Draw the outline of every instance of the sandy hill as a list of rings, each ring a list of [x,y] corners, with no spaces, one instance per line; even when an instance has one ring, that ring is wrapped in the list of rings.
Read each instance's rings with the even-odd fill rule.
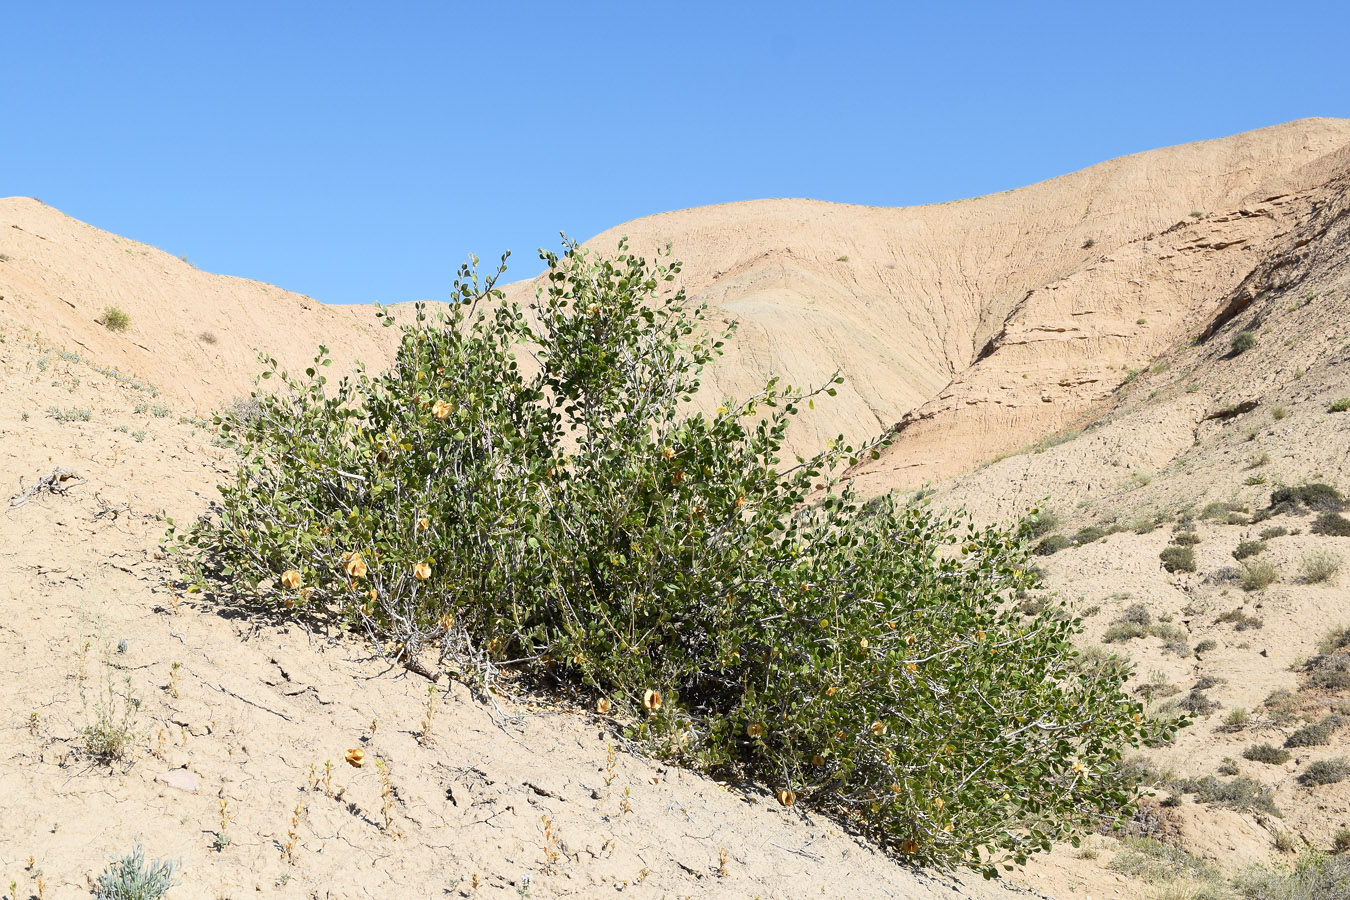
[[[1299,848],[1327,848],[1350,819],[1350,782],[1307,786],[1308,765],[1350,753],[1348,727],[1274,765],[1241,756],[1254,743],[1284,744],[1299,728],[1350,707],[1350,692],[1309,688],[1301,667],[1330,625],[1350,624],[1350,570],[1317,581],[1304,574],[1310,557],[1338,553],[1350,567],[1350,539],[1312,532],[1313,516],[1287,512],[1253,523],[1275,486],[1322,480],[1350,493],[1350,412],[1331,412],[1350,389],[1350,121],[1319,119],[1128,157],[1017,191],[932,207],[890,210],[780,199],[676,212],[628,223],[591,241],[603,251],[625,234],[640,251],[673,241],[691,294],[743,323],[736,345],[712,374],[715,390],[741,394],[773,372],[794,383],[819,381],[839,365],[851,379],[837,404],[822,404],[794,439],[801,450],[838,431],[857,438],[899,424],[891,451],[853,475],[866,492],[934,483],[930,501],[1004,519],[1049,498],[1064,550],[1042,558],[1049,600],[1063,599],[1087,618],[1089,640],[1132,656],[1137,687],[1165,715],[1179,699],[1207,712],[1173,744],[1145,759],[1161,792],[1178,797],[1163,826],[1143,822],[1139,830],[1227,871]],[[517,896],[786,897],[1003,897],[1010,888],[928,877],[901,867],[832,823],[624,754],[591,716],[520,704],[498,712],[454,685],[437,695],[435,746],[414,737],[427,705],[426,681],[386,670],[361,643],[175,594],[158,547],[164,513],[181,520],[200,514],[232,462],[196,417],[250,389],[257,346],[296,369],[324,342],[342,364],[385,361],[391,341],[366,309],[336,308],[256,282],[205,273],[167,254],[82,224],[30,199],[0,199],[0,468],[17,503],[60,465],[79,474],[0,516],[0,701],[8,721],[0,784],[0,892],[15,878],[24,897],[80,895],[91,875],[139,834],[151,854],[184,861],[183,897]],[[1221,874],[1146,872],[1115,839],[1094,836],[1083,851],[1058,851],[1013,879],[1056,897],[1223,896]],[[94,767],[80,755],[81,730],[103,713],[132,715],[142,741],[129,766]],[[1261,542],[1275,581],[1258,587],[1233,554],[1241,541]],[[1181,534],[1195,534],[1195,572],[1166,572],[1159,556]],[[386,762],[389,780],[341,761],[352,746]],[[132,327],[116,334],[99,322],[108,305],[126,311]],[[229,847],[213,848],[223,800],[231,818]],[[1212,776],[1223,789],[1199,795],[1185,779]],[[1232,352],[1241,331],[1255,346]]]

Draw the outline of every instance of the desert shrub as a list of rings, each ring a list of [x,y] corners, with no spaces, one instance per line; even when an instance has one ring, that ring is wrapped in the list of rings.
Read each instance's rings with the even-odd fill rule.
[[[1335,511],[1325,511],[1316,518],[1310,529],[1312,533],[1321,535],[1346,537],[1350,536],[1350,519]]]
[[[1271,526],[1262,530],[1260,534],[1260,540],[1266,541],[1289,534],[1288,528],[1281,526]]]
[[[1318,650],[1319,654],[1330,654],[1350,646],[1350,626],[1342,626],[1331,629],[1319,643]]]
[[[1149,627],[1149,633],[1160,638],[1166,643],[1173,644],[1185,641],[1189,637],[1189,633],[1184,626],[1178,624],[1159,622]],[[1182,650],[1182,655],[1190,651]]]
[[[1236,502],[1216,501],[1208,504],[1202,509],[1199,515],[1201,519],[1226,521],[1231,514],[1244,512],[1246,508]]]
[[[103,320],[102,324],[108,329],[115,332],[123,332],[129,329],[131,322],[130,316],[119,308],[111,305],[105,308],[103,315]]]
[[[1350,396],[1343,398],[1339,398],[1331,403],[1328,408],[1328,412],[1337,413],[1344,412],[1350,409]]]
[[[1260,541],[1244,540],[1239,542],[1232,555],[1235,559],[1240,561],[1263,552],[1267,549],[1266,543]]]
[[[1073,537],[1073,542],[1077,545],[1082,546],[1097,541],[1110,534],[1107,530],[1099,526],[1091,525],[1080,529]]]
[[[1350,689],[1350,654],[1337,652],[1317,655],[1304,666],[1307,687],[1332,691]]]
[[[1051,534],[1040,540],[1035,546],[1033,551],[1036,555],[1043,556],[1051,555],[1069,547],[1073,546],[1073,541],[1065,535],[1059,534]]]
[[[1126,622],[1136,624],[1142,626],[1149,626],[1152,622],[1152,616],[1147,606],[1141,603],[1134,603],[1122,611],[1118,621]]]
[[[1210,698],[1202,689],[1192,689],[1187,695],[1176,703],[1183,710],[1195,716],[1206,716],[1220,708],[1220,704]]]
[[[1342,782],[1350,773],[1350,761],[1342,757],[1317,761],[1309,764],[1299,777],[1299,781],[1306,786],[1317,786]]]
[[[1237,333],[1233,338],[1230,345],[1232,356],[1240,355],[1255,347],[1257,340],[1256,335],[1251,331],[1244,330]]]
[[[1325,722],[1309,723],[1296,730],[1287,737],[1284,744],[1285,748],[1293,748],[1315,746],[1322,746],[1328,744],[1335,729]]]
[[[1273,563],[1263,560],[1250,559],[1243,562],[1240,567],[1239,576],[1240,583],[1244,590],[1253,591],[1262,590],[1279,579],[1279,570]]]
[[[1141,797],[1131,817],[1125,821],[1104,822],[1097,833],[1123,839],[1129,837],[1145,837],[1175,845],[1181,841],[1181,817],[1175,809],[1165,805],[1155,797]]]
[[[1176,845],[1148,837],[1127,837],[1122,840],[1122,850],[1108,863],[1109,868],[1126,876],[1157,884],[1164,884],[1180,878],[1213,879],[1219,877],[1219,871],[1212,863]]]
[[[1310,482],[1296,486],[1280,486],[1271,493],[1271,509],[1283,506],[1292,506],[1296,510],[1304,508],[1314,511],[1339,511],[1345,508],[1344,498],[1340,491],[1333,486],[1319,482]]]
[[[1217,642],[1212,639],[1205,639],[1200,641],[1195,646],[1193,651],[1197,654],[1202,654],[1208,652],[1217,648]]]
[[[208,330],[199,333],[198,338],[201,342],[208,344],[213,344],[217,343],[217,337],[214,332]]]
[[[1172,543],[1179,546],[1188,547],[1196,545],[1201,542],[1199,535],[1192,531],[1183,531],[1175,534],[1172,539]]]
[[[1051,509],[1036,509],[1024,521],[1024,530],[1029,538],[1043,538],[1060,527],[1063,521],[1061,516],[1055,511]]]
[[[1237,631],[1262,628],[1264,623],[1261,618],[1247,614],[1244,610],[1239,608],[1224,613],[1216,618],[1216,623],[1227,624],[1232,624]]]
[[[1235,778],[1230,781],[1223,781],[1211,775],[1197,778],[1180,779],[1176,785],[1183,792],[1195,794],[1197,802],[1225,807],[1241,811],[1261,811],[1276,815],[1281,815],[1274,803],[1273,791],[1253,779],[1246,777]]]
[[[1312,583],[1333,582],[1340,570],[1343,561],[1340,554],[1332,550],[1323,548],[1311,550],[1302,557],[1300,564],[1301,573],[1305,581]]]
[[[1350,829],[1345,828],[1341,828],[1333,835],[1332,844],[1332,848],[1335,853],[1345,853],[1350,850]],[[1350,884],[1347,884],[1347,889],[1350,889]]]
[[[1243,900],[1342,900],[1350,895],[1350,858],[1324,856],[1316,854],[1306,854],[1298,859],[1292,869],[1258,870],[1248,872],[1235,879],[1234,884]]]
[[[1117,621],[1108,626],[1103,635],[1102,639],[1103,643],[1118,643],[1142,637],[1148,633],[1148,629],[1144,626],[1129,622]]]
[[[1299,838],[1292,832],[1283,830],[1275,833],[1274,843],[1275,847],[1279,852],[1286,853],[1291,853],[1296,851],[1299,846]]]
[[[1196,571],[1195,555],[1192,547],[1186,546],[1169,545],[1161,551],[1160,556],[1164,569],[1170,573],[1183,572],[1192,572]]]
[[[770,384],[756,396],[701,414],[688,403],[721,342],[703,331],[703,309],[670,288],[679,266],[632,256],[621,243],[617,258],[600,259],[574,246],[546,257],[545,286],[526,310],[466,265],[454,285],[457,302],[435,320],[419,305],[388,371],[328,383],[326,351],[302,377],[289,377],[271,360],[263,377],[280,378],[282,391],[256,396],[261,412],[249,426],[224,415],[220,429],[240,454],[236,479],[222,486],[220,509],[169,539],[186,564],[283,610],[336,614],[390,657],[415,666],[432,654],[489,683],[503,665],[605,700],[633,739],[666,759],[749,780],[855,820],[919,864],[972,864],[988,874],[1002,861],[1018,861],[1106,815],[1127,815],[1132,786],[1112,774],[1123,747],[1169,737],[1124,690],[1125,673],[1075,652],[1076,619],[1019,614],[1011,599],[1034,584],[1017,528],[974,526],[968,517],[887,497],[868,511],[835,477],[851,456],[842,442],[789,466],[780,462],[785,430],[814,394]],[[515,359],[527,349],[539,363],[526,371]]]
[[[1287,689],[1277,689],[1269,694],[1262,703],[1269,714],[1272,721],[1278,725],[1287,725],[1299,720],[1303,704],[1299,696]]]
[[[98,877],[94,887],[94,896],[99,900],[160,900],[177,882],[178,863],[167,860],[147,861],[138,839],[131,853],[124,857],[113,859]]]
[[[1275,747],[1267,742],[1247,747],[1242,754],[1243,758],[1257,762],[1274,765],[1284,764],[1291,757],[1287,749]]]
[[[1234,776],[1239,774],[1240,769],[1237,762],[1230,757],[1225,757],[1216,768],[1217,774],[1225,776]]]

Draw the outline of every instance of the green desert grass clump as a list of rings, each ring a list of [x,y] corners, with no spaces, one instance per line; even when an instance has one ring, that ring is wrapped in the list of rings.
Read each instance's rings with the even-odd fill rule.
[[[1279,569],[1275,564],[1265,560],[1255,559],[1244,560],[1239,569],[1239,580],[1243,589],[1250,592],[1264,589],[1279,579]]]
[[[1300,571],[1305,581],[1309,583],[1330,583],[1335,581],[1343,562],[1341,555],[1333,550],[1322,548],[1312,550],[1303,556],[1300,562]]]
[[[1268,548],[1264,541],[1243,540],[1239,542],[1232,555],[1235,559],[1240,561],[1263,552]]]
[[[1109,862],[1109,868],[1126,876],[1155,884],[1166,883],[1181,878],[1210,880],[1219,878],[1220,872],[1212,863],[1175,845],[1151,837],[1139,836],[1126,836],[1121,840],[1122,850]]]
[[[1350,397],[1343,397],[1336,400],[1331,403],[1328,408],[1329,412],[1336,413],[1345,412],[1350,410]]]
[[[111,331],[118,332],[123,332],[129,329],[131,324],[131,320],[129,315],[118,307],[109,305],[104,311],[102,324]]]
[[[1255,347],[1257,342],[1256,335],[1251,331],[1244,330],[1237,333],[1233,338],[1230,345],[1232,355],[1236,356],[1246,352]]]
[[[223,415],[219,429],[240,460],[215,514],[168,538],[193,580],[209,578],[244,602],[255,596],[284,613],[337,617],[410,668],[450,664],[487,687],[503,665],[606,706],[632,739],[665,759],[764,784],[787,806],[801,801],[849,817],[918,864],[974,866],[988,875],[1106,817],[1128,815],[1135,785],[1116,773],[1123,749],[1171,737],[1124,689],[1129,670],[1077,653],[1075,617],[1019,613],[1013,598],[1034,586],[1023,525],[977,527],[968,517],[889,497],[865,506],[837,476],[876,444],[851,452],[842,440],[792,465],[782,464],[785,435],[797,412],[835,389],[795,390],[772,380],[758,393],[703,413],[688,404],[726,335],[707,334],[703,309],[672,288],[679,264],[639,259],[621,244],[617,257],[601,258],[570,244],[561,255],[545,254],[544,287],[527,309],[503,296],[474,266],[461,268],[452,307],[435,317],[419,305],[388,370],[330,383],[326,350],[299,376],[289,377],[270,359],[264,374],[282,389],[258,392],[251,422]],[[517,365],[527,351],[539,365]]]
[[[1243,900],[1342,900],[1350,895],[1350,857],[1325,855],[1310,853],[1299,857],[1292,867],[1253,871],[1237,877],[1233,883]]]

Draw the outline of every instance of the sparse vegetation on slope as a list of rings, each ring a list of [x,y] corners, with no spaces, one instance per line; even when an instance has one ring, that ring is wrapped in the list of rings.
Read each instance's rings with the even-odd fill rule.
[[[1166,736],[1122,689],[1128,670],[1079,657],[1072,644],[1079,623],[1052,611],[1025,617],[1006,601],[1035,582],[1026,565],[1026,534],[886,499],[865,507],[830,479],[850,451],[841,444],[785,469],[779,459],[786,427],[812,395],[770,383],[758,395],[704,416],[682,406],[721,344],[701,332],[702,307],[687,307],[683,293],[660,293],[679,267],[648,264],[627,253],[601,261],[571,247],[562,257],[548,255],[548,289],[531,311],[503,301],[467,267],[455,286],[461,301],[442,322],[419,313],[388,372],[328,385],[322,355],[302,380],[285,378],[281,395],[258,397],[259,413],[247,426],[227,416],[221,429],[241,454],[238,480],[222,487],[223,510],[184,533],[187,557],[288,609],[332,609],[374,638],[388,655],[419,669],[430,652],[486,677],[507,664],[590,693],[628,724],[628,733],[668,758],[761,780],[788,806],[802,799],[855,818],[912,859],[936,865],[968,863],[990,873],[1106,817],[1128,813],[1133,785],[1116,767],[1122,748]],[[529,377],[516,366],[514,351],[532,344],[542,369]],[[821,482],[825,498],[804,503]]]

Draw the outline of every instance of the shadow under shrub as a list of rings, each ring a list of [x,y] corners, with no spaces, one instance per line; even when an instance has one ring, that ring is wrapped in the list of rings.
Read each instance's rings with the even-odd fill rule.
[[[1108,816],[1130,816],[1135,786],[1116,766],[1123,749],[1168,736],[1123,689],[1128,667],[1103,665],[1073,649],[1080,620],[1049,613],[1024,616],[1010,600],[1031,585],[1025,526],[976,528],[965,518],[886,498],[863,505],[835,479],[854,455],[840,440],[814,458],[783,461],[785,431],[801,405],[833,387],[808,393],[771,383],[749,399],[702,413],[691,404],[702,368],[722,346],[702,328],[703,311],[671,287],[679,266],[636,258],[621,245],[617,257],[599,260],[570,244],[561,256],[547,254],[546,286],[528,310],[504,300],[494,281],[463,267],[450,311],[434,321],[420,306],[388,371],[327,383],[324,352],[301,379],[267,368],[284,390],[256,395],[259,413],[246,424],[227,414],[220,428],[241,459],[216,513],[171,538],[187,560],[284,609],[337,612],[393,658],[414,661],[435,653],[470,677],[488,679],[505,664],[603,701],[630,734],[667,759],[764,783],[785,802],[809,801],[856,824],[922,864],[972,864],[988,875]]]

